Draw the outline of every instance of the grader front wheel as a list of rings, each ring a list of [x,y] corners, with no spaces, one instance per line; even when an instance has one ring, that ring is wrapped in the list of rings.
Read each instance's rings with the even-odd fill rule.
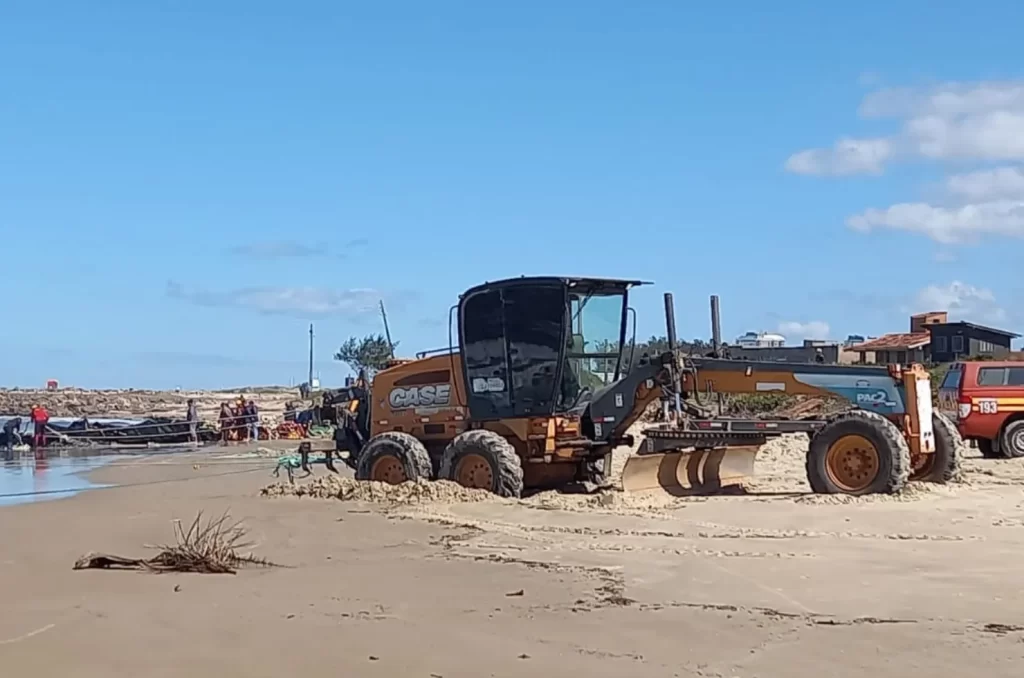
[[[836,440],[827,450],[825,462],[825,469],[830,481],[845,492],[860,493],[868,489],[877,477],[880,469],[880,456],[877,448],[871,441],[861,435],[846,435]]]
[[[806,466],[808,481],[813,491],[819,493],[862,495],[874,493],[895,493],[902,489],[908,478],[910,467],[910,454],[908,445],[899,429],[887,419],[877,414],[861,410],[851,410],[834,416],[812,438],[808,452]]]

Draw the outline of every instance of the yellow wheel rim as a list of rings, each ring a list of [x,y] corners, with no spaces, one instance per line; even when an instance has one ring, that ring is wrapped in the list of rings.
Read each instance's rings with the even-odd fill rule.
[[[831,482],[846,492],[857,492],[866,490],[875,481],[880,469],[880,456],[875,445],[865,437],[857,435],[847,435],[835,441],[828,449],[825,462],[826,471]]]

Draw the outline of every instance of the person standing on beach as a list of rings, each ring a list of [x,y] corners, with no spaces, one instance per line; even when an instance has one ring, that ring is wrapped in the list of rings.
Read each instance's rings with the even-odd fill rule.
[[[227,445],[229,441],[233,419],[231,411],[227,402],[222,402],[221,404],[219,417],[221,430],[222,444]]]
[[[12,417],[3,423],[5,461],[9,461],[13,459],[13,447],[22,443],[20,432],[20,428],[23,420],[19,417]]]
[[[239,441],[243,441],[247,439],[250,428],[248,421],[246,403],[243,395],[239,395],[238,399],[235,404],[234,410],[236,419],[234,424],[236,428],[236,436]]]
[[[198,443],[197,429],[198,423],[198,414],[196,405],[194,399],[189,399],[187,403],[187,410],[186,419],[189,425],[189,439],[192,444]]]
[[[46,426],[50,418],[48,413],[44,406],[37,404],[32,408],[31,417],[34,426],[33,447],[38,450],[46,446]]]
[[[252,441],[259,441],[259,413],[256,405],[254,401],[250,399],[246,404],[245,409],[245,413],[250,430],[250,437]]]

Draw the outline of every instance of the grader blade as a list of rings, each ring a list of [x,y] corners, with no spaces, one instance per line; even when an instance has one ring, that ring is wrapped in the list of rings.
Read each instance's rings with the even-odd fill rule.
[[[738,488],[754,474],[754,463],[758,446],[743,446],[635,455],[628,459],[622,473],[623,491],[628,492],[642,492],[660,490],[674,496],[682,496],[718,493],[727,488]]]

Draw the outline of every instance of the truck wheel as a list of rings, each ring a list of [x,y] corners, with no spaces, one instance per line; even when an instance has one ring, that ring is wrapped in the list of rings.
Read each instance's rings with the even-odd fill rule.
[[[414,437],[404,432],[384,432],[370,439],[360,452],[356,468],[355,476],[357,480],[386,482],[395,485],[409,480],[414,481],[431,479],[431,464],[429,454],[421,442]]]
[[[964,444],[963,440],[956,426],[944,413],[933,413],[932,422],[936,449],[934,453],[925,455],[921,466],[913,470],[910,476],[910,480],[944,483],[960,480]]]
[[[910,463],[909,448],[901,432],[891,421],[880,415],[862,410],[850,410],[833,416],[814,436],[809,447],[806,463],[807,477],[813,491],[817,493],[860,495],[875,493],[896,493],[902,489],[909,475]]]
[[[452,440],[443,453],[438,477],[453,481],[465,487],[485,489],[499,496],[515,498],[520,497],[523,489],[523,470],[521,460],[512,445],[503,437],[492,431],[479,429],[464,432]]]
[[[1017,458],[1024,457],[1024,420],[1018,420],[1008,423],[1003,429],[1000,440],[1000,450],[1004,458]]]

